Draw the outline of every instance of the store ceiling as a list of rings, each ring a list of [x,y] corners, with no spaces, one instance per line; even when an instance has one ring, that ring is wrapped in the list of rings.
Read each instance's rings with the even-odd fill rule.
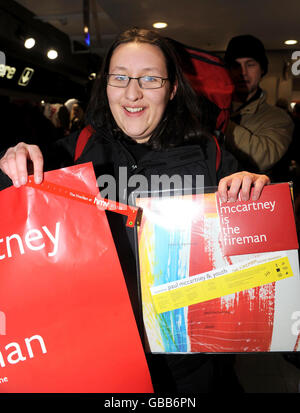
[[[282,44],[286,39],[297,39],[300,48],[300,4],[299,0],[171,0],[90,0],[91,48],[94,52],[102,54],[117,33],[131,26],[150,28],[155,21],[164,21],[168,22],[168,28],[162,30],[162,33],[187,45],[213,51],[224,51],[229,40],[232,36],[240,34],[252,34],[260,38],[268,50],[285,50],[292,47]],[[35,14],[37,18],[54,26],[68,35],[71,40],[83,41],[83,0],[53,0],[49,1],[33,0],[21,0],[16,2],[25,7]]]

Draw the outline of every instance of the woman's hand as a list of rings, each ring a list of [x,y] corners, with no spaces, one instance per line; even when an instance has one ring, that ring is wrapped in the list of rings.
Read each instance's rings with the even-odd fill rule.
[[[218,191],[220,198],[222,202],[235,202],[237,199],[240,192],[240,199],[243,201],[248,201],[250,197],[251,189],[252,191],[252,200],[255,201],[259,198],[261,193],[264,186],[270,183],[270,179],[268,176],[259,174],[251,173],[244,171],[227,176],[221,179],[218,186]]]
[[[8,149],[5,154],[0,160],[0,169],[12,180],[15,187],[18,187],[27,183],[28,178],[28,174],[32,172],[28,170],[33,166],[33,170],[34,178],[35,183],[41,183],[43,179],[43,157],[41,152],[38,146],[34,145],[29,145],[25,143],[21,142],[15,146]]]

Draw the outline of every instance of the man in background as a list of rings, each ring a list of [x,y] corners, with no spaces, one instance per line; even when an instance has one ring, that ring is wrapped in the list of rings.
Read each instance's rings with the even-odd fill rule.
[[[263,43],[254,36],[248,35],[232,37],[228,45],[224,59],[233,81],[235,87],[229,124],[225,133],[225,145],[235,156],[240,162],[243,169],[272,175],[272,169],[280,160],[286,152],[291,142],[294,127],[290,116],[284,111],[278,107],[269,105],[266,101],[266,95],[259,85],[262,78],[268,72],[268,62]]]

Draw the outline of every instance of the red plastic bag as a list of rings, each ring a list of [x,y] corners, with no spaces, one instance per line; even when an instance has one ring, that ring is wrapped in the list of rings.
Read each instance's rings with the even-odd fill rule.
[[[147,392],[153,391],[147,364],[135,321],[121,268],[104,211],[99,211],[96,207],[28,186],[17,188],[12,187],[0,192],[1,211],[0,225],[0,392],[98,392],[102,393]],[[70,187],[75,190],[96,195],[98,190],[92,164],[84,164],[45,173],[45,180]]]

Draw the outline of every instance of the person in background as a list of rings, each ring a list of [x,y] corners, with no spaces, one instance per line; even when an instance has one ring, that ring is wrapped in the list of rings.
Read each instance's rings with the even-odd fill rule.
[[[44,112],[45,117],[50,120],[55,128],[55,135],[56,135],[55,139],[57,140],[69,134],[69,113],[67,109],[63,104],[59,103],[46,103],[44,106]]]
[[[78,102],[75,102],[72,106],[70,114],[69,132],[72,133],[76,131],[81,130],[84,126],[85,119],[85,115],[82,103]]]
[[[64,105],[67,109],[70,114],[72,109],[73,104],[78,103],[78,99],[74,98],[72,98],[68,99],[68,100],[64,102]]]
[[[225,54],[224,59],[233,81],[235,89],[234,90],[230,121],[225,132],[225,146],[239,161],[243,168],[254,172],[272,174],[272,169],[285,154],[292,140],[293,128],[293,123],[290,116],[283,110],[278,107],[269,105],[266,101],[266,95],[259,85],[262,78],[268,72],[268,61],[264,46],[260,40],[251,35],[241,35],[232,38],[229,42]]]
[[[222,150],[220,167],[216,170],[216,155],[217,149],[215,140],[203,130],[197,96],[183,75],[182,71],[170,42],[155,31],[134,28],[121,33],[107,52],[101,72],[97,77],[87,111],[86,123],[93,128],[94,132],[76,163],[93,162],[96,175],[109,174],[114,176],[117,188],[122,177],[118,175],[126,169],[127,179],[139,173],[148,179],[150,188],[151,176],[164,174],[170,177],[175,174],[196,176],[203,175],[205,186],[217,186],[222,202],[235,201],[239,194],[243,200],[248,200],[252,189],[252,200],[258,199],[264,186],[270,182],[267,176],[238,170],[237,162],[230,153]],[[179,392],[206,393],[214,391],[234,392],[229,377],[216,374],[213,356],[204,354],[172,354],[166,355],[148,354],[148,361],[155,392]],[[8,149],[0,160],[0,186],[3,188],[12,184],[18,187],[26,183],[28,178],[27,161],[32,161],[35,182],[40,183],[43,178],[43,170],[51,169],[74,164],[74,154],[79,131],[55,143],[52,154],[50,148],[41,148],[23,143]],[[108,218],[136,319],[139,325],[139,307],[136,257],[134,253],[135,246],[133,232],[125,226],[125,222],[122,216],[112,213]],[[124,193],[128,193],[135,188],[124,188]],[[126,198],[116,199],[126,203]]]
[[[70,98],[64,103],[64,107],[67,108],[69,114],[68,117],[69,117],[68,122],[68,132],[71,133],[81,130],[84,126],[85,118],[85,107],[82,102],[75,98]]]

